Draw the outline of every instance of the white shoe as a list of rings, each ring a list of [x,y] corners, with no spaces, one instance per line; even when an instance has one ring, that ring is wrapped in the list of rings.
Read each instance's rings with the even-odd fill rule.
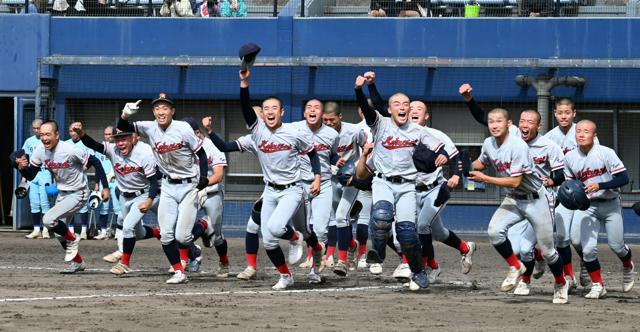
[[[94,236],[94,240],[104,240],[108,239],[108,236],[106,230],[101,230],[99,234],[95,237]]]
[[[320,275],[314,271],[316,270],[312,268],[309,273],[308,276],[308,282],[311,284],[317,284],[322,283],[322,279]]]
[[[185,274],[181,271],[175,271],[173,276],[165,282],[168,284],[178,284],[187,283],[188,281],[186,274]]]
[[[462,255],[461,260],[462,273],[467,274],[471,271],[473,263],[472,262],[472,258],[477,249],[476,243],[472,242],[468,242],[467,244],[469,248],[469,250],[467,254]]]
[[[168,270],[169,275],[170,274],[174,274],[176,272],[173,267],[174,266],[170,266]],[[179,261],[181,262],[183,268],[186,269],[187,267],[187,262],[183,260]]]
[[[358,261],[357,264],[357,269],[364,269],[368,268],[368,263],[366,261],[366,255],[362,255]]]
[[[318,272],[321,273],[325,268],[329,268],[332,269],[335,265],[334,257],[332,256],[328,256],[323,259],[322,263]]]
[[[115,275],[122,275],[130,273],[132,271],[130,267],[121,263],[118,263],[110,269],[110,273],[114,274]]]
[[[631,268],[623,268],[623,292],[628,292],[632,290],[634,285],[637,272],[635,272],[635,267],[633,263],[632,264]]]
[[[50,237],[48,229],[46,227],[42,229],[42,238],[45,239],[50,239]]]
[[[510,268],[509,272],[507,276],[504,280],[501,286],[501,290],[505,292],[508,292],[515,288],[521,276],[525,271],[525,269],[524,265],[520,262],[520,268],[518,269],[512,266],[510,266]]]
[[[568,303],[568,293],[570,286],[569,284],[565,282],[565,283],[561,285],[557,284],[554,285],[554,294],[552,303],[557,304],[564,304]]]
[[[409,279],[411,276],[411,271],[409,265],[404,263],[400,263],[394,271],[393,273],[393,277],[397,279]]]
[[[429,283],[435,283],[442,272],[441,268],[438,265],[438,268],[434,269],[430,269],[429,273],[428,274]]]
[[[257,271],[251,266],[247,266],[242,272],[238,273],[237,278],[243,280],[249,280],[256,279]]]
[[[103,257],[103,260],[107,262],[114,263],[115,263],[120,260],[123,254],[120,251],[116,251]]]
[[[313,265],[313,258],[309,256],[307,256],[306,260],[298,266],[301,268],[311,268]]]
[[[303,234],[297,231],[296,232],[298,239],[294,241],[289,241],[288,262],[290,265],[294,265],[302,258],[305,251],[306,246],[304,244]]]
[[[84,261],[77,263],[72,261],[69,265],[59,272],[62,274],[72,274],[77,272],[84,271],[86,266],[85,265]]]
[[[280,277],[279,281],[273,286],[272,287],[273,290],[283,290],[293,285],[294,281],[292,275],[288,274],[281,274]]]
[[[79,248],[79,244],[81,240],[80,237],[76,236],[75,241],[68,241],[67,239],[67,248],[65,254],[65,261],[68,262],[72,260],[77,256]]]
[[[607,294],[606,289],[601,283],[592,283],[592,286],[590,291],[585,296],[585,298],[590,299],[598,299],[602,298]]]
[[[520,280],[517,285],[514,291],[514,295],[521,296],[528,296],[530,293],[529,285],[522,280]]]
[[[25,236],[25,238],[30,239],[35,239],[39,238],[41,234],[40,230],[35,230],[35,228],[32,232]]]
[[[534,279],[538,279],[542,277],[542,276],[545,272],[546,268],[546,263],[543,259],[543,261],[535,261],[534,268],[532,276]]]
[[[226,264],[226,265],[221,262],[219,262],[219,267],[216,273],[216,277],[221,278],[227,278],[229,275],[229,264]]]
[[[584,265],[585,264],[581,262],[580,269],[579,278],[580,284],[581,286],[586,288],[591,282],[588,272],[585,267]]]
[[[86,229],[82,229],[81,231],[80,238],[83,240],[87,240],[87,233]]]
[[[379,275],[383,273],[383,269],[382,264],[378,263],[374,263],[369,265],[369,272],[375,275]]]

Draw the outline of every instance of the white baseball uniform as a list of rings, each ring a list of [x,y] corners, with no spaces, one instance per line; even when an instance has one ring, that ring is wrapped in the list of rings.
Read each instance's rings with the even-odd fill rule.
[[[219,183],[209,186],[204,189],[207,194],[207,198],[204,204],[203,208],[213,225],[214,233],[214,246],[221,245],[224,241],[224,237],[222,231],[222,221],[224,202],[224,177]],[[207,156],[208,172],[207,176],[209,177],[213,175],[213,170],[217,167],[227,167],[227,162],[225,154],[218,150],[208,136],[205,138],[202,146]]]

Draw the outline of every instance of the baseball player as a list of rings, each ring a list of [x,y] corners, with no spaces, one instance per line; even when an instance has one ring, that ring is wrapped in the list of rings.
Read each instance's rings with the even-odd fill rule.
[[[93,238],[96,240],[105,240],[108,238],[107,229],[110,212],[117,217],[120,212],[120,205],[118,199],[113,199],[108,202],[101,202],[101,203],[98,209],[99,213],[100,227],[100,231],[98,235]],[[91,148],[93,150],[97,152],[96,157],[101,161],[109,182],[110,196],[112,197],[116,197],[115,192],[117,187],[112,163],[108,157],[103,153]],[[107,126],[103,131],[104,142],[110,143],[114,143],[113,134],[114,129],[113,126]],[[87,144],[83,141],[85,145]]]
[[[280,279],[272,288],[276,290],[283,290],[293,285],[294,281],[279,244],[279,238],[290,241],[288,259],[290,264],[294,264],[302,258],[304,251],[303,243],[304,239],[314,252],[314,267],[310,272],[310,281],[320,279],[315,270],[319,266],[323,249],[314,232],[308,228],[307,218],[303,218],[305,225],[299,225],[296,230],[288,224],[290,220],[296,221],[294,214],[305,206],[304,198],[305,192],[301,183],[300,154],[307,154],[315,178],[310,186],[310,193],[317,195],[321,189],[321,168],[318,155],[310,138],[301,132],[298,125],[282,123],[281,118],[284,112],[281,101],[275,97],[269,97],[262,102],[263,120],[257,116],[250,104],[249,84],[250,70],[239,71],[240,83],[240,96],[243,115],[251,135],[249,141],[238,140],[234,142],[225,142],[211,131],[210,137],[216,147],[223,152],[250,150],[257,156],[264,173],[265,188],[263,194],[263,202],[261,212],[261,231],[265,248],[268,256],[280,274]]]
[[[150,146],[142,142],[134,142],[133,132],[118,132],[111,128],[113,134],[109,135],[115,142],[106,141],[99,143],[85,133],[81,123],[73,123],[72,128],[80,138],[85,146],[107,157],[113,165],[114,176],[118,186],[121,190],[119,199],[123,208],[122,215],[122,239],[116,239],[122,242],[122,252],[121,261],[111,268],[110,273],[117,275],[127,274],[131,272],[130,261],[137,240],[147,239],[159,236],[159,228],[142,225],[142,219],[148,211],[153,211],[157,216],[158,202],[157,195],[159,190],[155,167],[156,163]]]
[[[491,136],[484,141],[480,157],[472,163],[474,171],[470,172],[470,179],[477,182],[482,182],[506,188],[507,195],[491,219],[488,230],[489,237],[493,245],[510,267],[510,271],[501,286],[502,291],[510,291],[515,287],[521,275],[525,272],[525,268],[514,253],[507,235],[508,229],[525,218],[531,223],[536,234],[536,239],[555,279],[553,303],[563,304],[568,302],[568,293],[569,285],[564,278],[562,258],[558,254],[553,243],[553,212],[551,208],[550,195],[543,186],[542,181],[533,172],[527,144],[516,135],[509,134],[509,116],[507,111],[503,109],[494,109],[488,113],[488,123]],[[496,171],[498,177],[491,177],[481,172],[491,165]]]
[[[86,240],[87,238],[87,230],[89,218],[89,204],[81,208],[72,220],[74,222],[70,228],[71,232],[76,234],[80,234],[81,239]],[[66,142],[74,145],[85,151],[90,154],[95,156],[95,151],[92,150],[85,146],[77,135],[72,129],[71,125],[69,125],[68,132],[70,138]],[[98,189],[94,188],[94,192]]]
[[[592,285],[591,289],[584,297],[591,299],[598,299],[606,295],[607,291],[600,270],[600,266],[597,256],[597,243],[599,231],[602,224],[606,228],[609,246],[622,262],[623,268],[623,292],[629,292],[633,288],[636,274],[630,248],[625,244],[621,201],[619,192],[621,187],[629,183],[629,177],[626,168],[614,150],[595,143],[597,132],[596,124],[589,120],[582,120],[575,125],[577,148],[572,150],[565,155],[565,176],[567,180],[576,179],[582,182],[585,186],[585,190],[590,200],[590,207],[586,211],[576,210],[573,221],[581,224],[580,230],[581,234],[580,238],[584,264],[591,279]]]
[[[83,173],[85,167],[93,166],[97,177],[107,188],[107,180],[103,169],[99,161],[87,152],[68,143],[60,141],[58,127],[56,121],[45,121],[40,128],[40,136],[42,145],[37,146],[29,160],[24,153],[15,160],[15,164],[23,176],[28,180],[33,180],[44,165],[54,175],[59,191],[55,204],[43,217],[43,225],[55,233],[65,252],[65,261],[72,262],[60,273],[73,273],[85,270],[85,264],[78,251],[80,238],[69,231],[66,222],[76,212],[85,205],[89,195],[86,178]],[[106,201],[110,198],[108,189],[102,191],[102,199]]]
[[[369,235],[369,226],[372,204],[372,196],[371,187],[366,190],[360,188],[357,199],[362,205],[362,207],[357,222],[356,236],[358,243],[358,260],[357,269],[365,269],[369,267],[366,261],[367,243]],[[362,113],[362,110],[358,109],[359,117],[362,120],[355,125],[367,135],[367,144],[371,144],[373,140],[370,129],[366,122]],[[381,265],[373,272],[382,272],[382,266]],[[361,151],[361,156],[364,149],[364,145]],[[361,163],[360,159],[357,164]]]
[[[412,161],[413,152],[418,143],[422,143],[432,150],[445,156],[444,161],[447,161],[446,153],[442,149],[442,144],[418,126],[408,121],[409,105],[409,100],[407,96],[399,92],[389,98],[389,107],[391,118],[383,117],[367,103],[362,88],[366,81],[365,77],[357,76],[355,84],[355,89],[358,106],[362,109],[366,122],[371,129],[374,142],[373,163],[377,171],[372,184],[373,191],[372,226],[376,235],[373,242],[374,247],[373,256],[377,253],[380,257],[370,260],[380,264],[384,258],[384,242],[391,227],[395,216],[397,237],[413,274],[409,284],[410,290],[417,290],[430,287],[421,260],[421,250],[420,243],[416,230],[416,203],[415,180],[417,171]]]
[[[360,255],[364,256],[366,248],[366,237],[364,248],[359,248],[353,237],[350,216],[358,195],[359,190],[352,185],[351,179],[355,174],[355,167],[360,155],[360,150],[367,141],[367,134],[356,125],[342,121],[342,114],[336,106],[324,111],[323,121],[327,126],[333,128],[338,134],[338,140],[337,153],[339,158],[335,166],[339,176],[332,177],[333,189],[333,206],[335,210],[333,217],[336,221],[339,249],[339,261],[334,267],[334,273],[346,276],[348,264],[352,264],[355,269]],[[353,257],[349,261],[347,253],[352,253]],[[356,249],[362,252],[356,256]],[[362,236],[360,230],[360,234],[356,229],[357,236]]]
[[[214,247],[219,257],[219,266],[215,276],[222,278],[227,278],[229,274],[229,268],[228,247],[227,242],[222,232],[222,226],[224,187],[224,176],[227,163],[225,155],[216,148],[209,138],[204,135],[195,119],[189,117],[181,119],[190,125],[194,131],[195,135],[204,142],[202,146],[207,156],[209,186],[205,187],[206,199],[202,207],[211,225],[202,235],[203,241],[205,247]]]
[[[34,228],[32,232],[25,237],[28,239],[36,239],[42,236],[42,238],[50,238],[47,227],[41,229],[42,215],[49,210],[50,204],[48,196],[45,190],[46,185],[52,184],[51,174],[44,166],[33,180],[29,182],[29,198],[31,215]],[[34,135],[28,138],[24,143],[22,147],[26,154],[32,156],[37,146],[42,145],[40,138],[40,128],[43,121],[39,119],[32,120],[32,131]],[[22,182],[27,181],[23,177]]]
[[[177,284],[189,282],[184,269],[188,258],[189,246],[192,242],[194,229],[204,226],[196,223],[196,216],[198,208],[198,193],[209,184],[209,180],[206,176],[208,169],[206,152],[202,149],[202,141],[193,133],[193,129],[186,122],[173,120],[176,111],[174,102],[161,92],[159,97],[152,102],[155,121],[140,121],[129,123],[128,118],[137,112],[141,101],[126,104],[118,123],[118,129],[127,132],[135,132],[148,138],[159,168],[163,174],[163,179],[158,211],[158,221],[161,232],[161,241],[164,251],[175,274],[165,282],[171,284]]]
[[[463,274],[468,274],[472,267],[472,258],[476,250],[476,244],[472,242],[467,242],[461,239],[452,231],[444,227],[440,216],[446,202],[438,206],[433,205],[438,199],[441,186],[445,185],[449,188],[455,188],[459,183],[461,171],[457,170],[448,180],[444,178],[442,167],[438,167],[434,173],[427,173],[419,172],[416,179],[416,187],[418,207],[418,233],[422,244],[423,256],[423,261],[431,270],[429,277],[429,282],[435,282],[441,271],[435,259],[432,238],[445,244],[459,251],[461,255],[461,266]],[[429,115],[426,105],[421,101],[412,101],[410,105],[410,120],[422,127],[430,134],[442,142],[450,160],[457,160],[459,153],[453,141],[444,133],[436,129],[427,126]]]

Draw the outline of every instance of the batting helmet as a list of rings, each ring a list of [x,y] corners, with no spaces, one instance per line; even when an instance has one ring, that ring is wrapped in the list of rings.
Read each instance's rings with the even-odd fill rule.
[[[261,225],[261,212],[263,200],[261,196],[254,204],[253,203],[251,214],[252,219],[257,225]]]
[[[23,182],[16,188],[14,192],[17,199],[22,199],[27,196],[28,191],[29,187],[28,183],[24,182]]]
[[[632,208],[634,212],[638,215],[640,215],[640,201],[633,204]]]
[[[97,209],[100,205],[102,201],[101,197],[99,193],[100,192],[92,192],[89,198],[88,203],[89,207],[93,209]]]
[[[569,180],[562,183],[558,192],[558,196],[557,198],[564,207],[570,210],[587,210],[590,205],[590,201],[586,194],[584,185],[581,181],[575,180]]]

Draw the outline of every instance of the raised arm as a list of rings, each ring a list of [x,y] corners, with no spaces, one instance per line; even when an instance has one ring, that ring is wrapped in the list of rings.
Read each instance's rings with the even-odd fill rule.
[[[364,76],[366,80],[369,93],[371,99],[374,107],[382,116],[387,117],[391,117],[387,109],[387,105],[384,100],[381,96],[375,84],[375,72],[365,72]]]
[[[211,115],[206,117],[202,118],[202,124],[205,130],[216,147],[222,152],[228,152],[241,151],[238,145],[235,141],[231,142],[225,141],[214,133],[212,127],[212,119]]]
[[[245,71],[239,71],[240,81],[240,99],[243,116],[248,127],[252,127],[257,122],[257,117],[250,103],[251,99],[250,100],[249,86],[250,70],[248,69]]]
[[[366,80],[363,76],[357,76],[355,83],[355,90],[356,98],[358,105],[362,111],[366,122],[368,126],[372,126],[376,123],[377,115],[376,110],[371,107],[368,103],[366,98],[362,90],[362,88]]]
[[[487,116],[487,112],[480,107],[476,102],[474,98],[471,96],[472,88],[470,84],[465,83],[459,87],[459,92],[463,97],[472,115],[476,121],[485,126],[489,125],[488,124]]]
[[[83,144],[87,147],[93,150],[102,154],[105,154],[104,144],[99,143],[92,138],[84,132],[81,122],[76,122],[71,125],[71,129],[78,134]]]

